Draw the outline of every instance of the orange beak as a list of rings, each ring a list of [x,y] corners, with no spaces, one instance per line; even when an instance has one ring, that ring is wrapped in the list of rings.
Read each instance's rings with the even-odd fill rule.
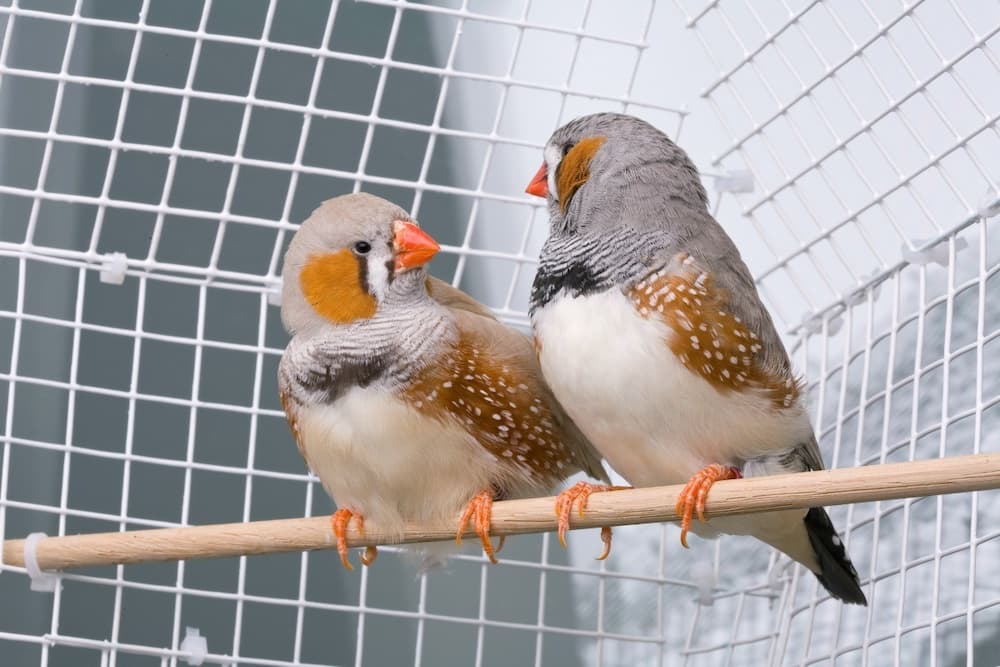
[[[440,250],[439,244],[430,236],[416,225],[410,222],[395,220],[393,224],[393,246],[396,254],[395,265],[396,272],[423,266]]]
[[[549,195],[549,190],[547,182],[547,170],[546,165],[544,162],[524,191],[529,194],[540,197],[545,198]]]

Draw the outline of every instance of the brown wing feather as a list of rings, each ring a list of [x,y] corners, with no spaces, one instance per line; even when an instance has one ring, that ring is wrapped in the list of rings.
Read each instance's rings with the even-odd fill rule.
[[[715,287],[711,274],[700,269],[690,256],[681,254],[665,267],[649,274],[630,289],[629,296],[642,317],[656,317],[667,323],[674,333],[667,342],[673,352],[687,369],[703,378],[721,392],[755,390],[767,397],[775,409],[789,408],[799,400],[802,384],[787,368],[773,368],[768,365],[762,353],[763,346],[758,335],[728,309],[726,294]]]
[[[458,341],[436,366],[428,369],[407,391],[409,401],[420,409],[449,414],[459,419],[473,432],[480,443],[500,459],[508,458],[554,484],[580,469],[596,479],[609,480],[597,452],[562,409],[545,383],[528,337],[502,324],[483,306],[455,288],[436,280],[430,294],[451,310],[459,333]]]
[[[306,455],[306,451],[302,443],[297,420],[297,406],[284,387],[279,387],[279,398],[295,443],[302,458],[306,461],[307,465],[311,465]]]

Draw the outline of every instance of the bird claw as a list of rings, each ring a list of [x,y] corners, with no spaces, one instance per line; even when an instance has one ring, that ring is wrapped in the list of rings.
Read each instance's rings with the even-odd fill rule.
[[[344,567],[349,571],[353,571],[353,567],[348,560],[347,530],[352,517],[355,521],[359,534],[364,538],[364,520],[363,516],[345,508],[340,508],[332,515],[331,520],[334,535],[336,539],[338,553]],[[374,562],[377,555],[377,548],[369,545],[361,557],[361,562],[367,566]]]
[[[612,541],[612,528],[609,526],[603,526],[601,529],[601,539],[604,545],[602,554],[595,558],[596,560],[601,561],[605,560],[610,554]]]
[[[375,561],[378,555],[377,547],[370,545],[365,548],[365,550],[360,554],[359,558],[362,564],[366,566],[371,566]]]
[[[560,493],[557,497],[555,505],[555,514],[559,517],[557,531],[559,541],[563,548],[567,547],[565,536],[570,526],[570,519],[573,507],[577,507],[579,516],[583,516],[589,497],[593,493],[626,489],[630,487],[595,484],[581,481]],[[606,526],[601,528],[601,538],[604,545],[603,553],[596,560],[605,560],[610,553],[611,545],[611,528]]]
[[[493,547],[490,537],[490,529],[493,499],[493,494],[489,491],[484,490],[474,496],[468,503],[460,520],[455,542],[461,546],[463,534],[469,521],[474,517],[474,528],[481,541],[484,553],[493,565],[498,563],[494,553],[503,547],[504,537],[500,537],[500,543],[497,549]]]
[[[706,521],[704,513],[709,491],[715,482],[724,480],[741,478],[742,474],[738,468],[716,464],[711,464],[693,475],[679,494],[676,509],[681,518],[681,532],[680,541],[683,547],[688,548],[687,535],[695,513],[701,523]]]

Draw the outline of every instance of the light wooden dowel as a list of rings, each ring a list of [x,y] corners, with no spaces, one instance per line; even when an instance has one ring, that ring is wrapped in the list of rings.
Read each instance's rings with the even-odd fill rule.
[[[706,513],[709,517],[975,491],[1000,488],[1000,453],[996,453],[718,482],[709,493]],[[44,538],[37,545],[37,562],[44,571],[87,566],[224,557],[331,548],[332,540],[329,516],[165,529],[157,529]],[[667,486],[593,494],[583,518],[573,511],[572,528],[581,528],[678,520],[674,505],[682,486]],[[553,497],[498,502],[494,504],[491,530],[494,536],[551,531],[556,527]],[[454,539],[457,516],[456,521],[444,524],[409,524],[402,542],[423,542]],[[367,522],[365,540],[352,528],[348,538],[351,547],[390,543],[374,522]],[[24,565],[24,540],[7,540],[3,546],[3,563],[15,566]]]

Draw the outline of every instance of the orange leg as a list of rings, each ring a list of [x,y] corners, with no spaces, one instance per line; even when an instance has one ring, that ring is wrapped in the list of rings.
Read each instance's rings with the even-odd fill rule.
[[[586,482],[579,482],[557,495],[555,512],[558,517],[558,537],[561,545],[566,548],[565,534],[569,528],[572,509],[576,505],[580,517],[582,517],[586,508],[589,497],[592,493],[627,489],[627,487],[594,484]],[[596,560],[605,560],[610,553],[611,545],[611,528],[606,526],[601,529],[601,538],[604,545],[603,553]]]
[[[331,517],[333,530],[337,543],[337,550],[343,565],[348,571],[354,570],[348,559],[348,549],[346,532],[351,519],[355,520],[359,534],[364,537],[364,517],[346,508],[340,508]],[[361,558],[361,562],[367,566],[374,562],[377,555],[377,548],[369,545]]]
[[[468,503],[460,520],[455,543],[461,544],[463,534],[469,521],[474,517],[474,528],[481,541],[484,552],[494,565],[498,562],[495,556],[495,550],[490,539],[490,529],[493,498],[493,492],[485,490],[475,495]],[[501,538],[500,548],[503,544],[503,538]]]
[[[676,508],[677,512],[681,517],[681,535],[680,540],[684,548],[688,547],[686,537],[691,525],[692,517],[696,513],[700,521],[705,522],[704,512],[708,493],[713,484],[718,481],[741,478],[742,474],[738,468],[716,464],[707,466],[691,477],[678,497]]]

